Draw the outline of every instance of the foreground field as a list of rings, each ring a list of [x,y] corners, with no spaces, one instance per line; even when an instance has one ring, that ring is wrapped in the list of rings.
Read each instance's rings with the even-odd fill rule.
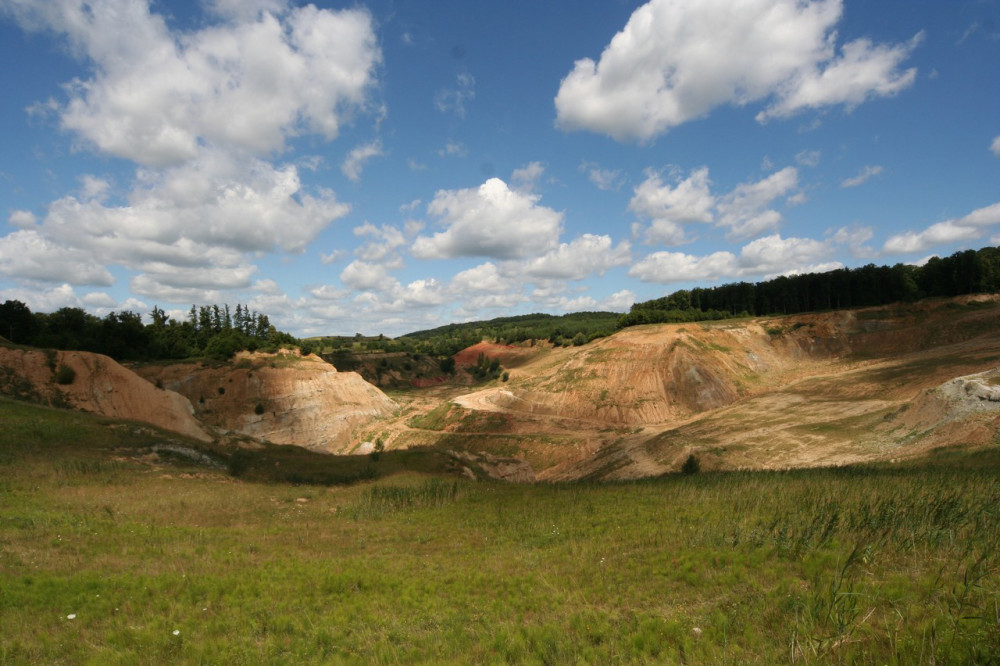
[[[347,487],[294,486],[236,481],[223,470],[153,459],[147,451],[159,435],[104,422],[90,416],[0,402],[0,663],[644,663],[996,663],[1000,655],[1000,456],[995,449],[949,453],[904,465],[804,471],[680,475],[621,484],[511,485],[408,474]]]

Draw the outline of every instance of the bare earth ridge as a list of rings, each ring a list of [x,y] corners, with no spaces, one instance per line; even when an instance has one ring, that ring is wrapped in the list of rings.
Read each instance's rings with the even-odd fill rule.
[[[678,471],[689,454],[698,455],[703,469],[774,469],[835,465],[874,460],[902,460],[944,446],[980,446],[994,443],[1000,419],[1000,296],[992,295],[847,311],[718,322],[634,327],[580,347],[554,348],[547,344],[507,346],[480,343],[457,355],[457,364],[473,364],[480,354],[500,360],[510,378],[471,388],[442,380],[429,387],[394,391],[391,398],[353,372],[340,372],[317,356],[242,354],[229,363],[150,364],[128,369],[103,356],[76,352],[53,353],[0,347],[0,392],[33,394],[35,398],[120,418],[144,421],[203,440],[228,434],[333,453],[364,453],[379,439],[390,449],[432,445],[498,462],[497,476],[516,480],[629,479]],[[61,386],[55,382],[55,364],[65,364],[77,372],[74,382]]]

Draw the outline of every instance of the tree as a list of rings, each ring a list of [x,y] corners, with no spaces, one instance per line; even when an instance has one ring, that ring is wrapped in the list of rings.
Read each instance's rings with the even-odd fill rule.
[[[27,305],[17,300],[7,300],[0,307],[0,336],[6,337],[9,341],[19,344],[29,344],[34,334],[34,320],[31,312]]]

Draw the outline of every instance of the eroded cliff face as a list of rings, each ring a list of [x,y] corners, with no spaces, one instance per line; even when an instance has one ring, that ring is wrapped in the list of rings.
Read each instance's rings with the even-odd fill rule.
[[[213,438],[195,417],[191,403],[183,396],[173,391],[160,389],[107,356],[85,352],[48,352],[0,347],[0,392],[20,398],[25,398],[58,406],[66,406],[114,418],[140,421],[204,441],[209,441]],[[64,365],[72,370],[73,380],[64,384],[57,383],[57,368]]]
[[[301,357],[294,350],[275,355],[240,353],[231,364],[210,365],[201,363],[154,365],[138,369],[143,376],[185,396],[193,404],[197,417],[214,427],[279,444],[290,444],[332,453],[347,453],[359,445],[354,435],[359,428],[393,412],[397,406],[386,395],[353,372],[338,372],[333,366],[316,356]]]

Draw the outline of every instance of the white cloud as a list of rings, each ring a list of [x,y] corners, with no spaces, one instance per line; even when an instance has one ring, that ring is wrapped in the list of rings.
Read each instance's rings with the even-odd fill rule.
[[[797,201],[798,174],[794,167],[786,167],[757,182],[742,183],[724,195],[712,194],[708,167],[692,170],[689,176],[673,185],[663,183],[659,173],[648,171],[646,180],[634,189],[634,194],[628,208],[640,218],[649,220],[649,226],[645,231],[646,242],[672,246],[691,242],[684,225],[695,223],[711,223],[727,229],[727,237],[731,239],[746,239],[776,230],[782,221],[781,213],[769,208],[776,198],[787,197],[790,204]]]
[[[373,290],[382,290],[387,288],[395,282],[388,274],[384,266],[361,260],[354,260],[340,273],[340,279],[343,283],[356,290],[362,291]]]
[[[8,300],[17,300],[23,302],[34,312],[53,312],[63,307],[81,307],[82,303],[75,293],[73,287],[69,284],[64,283],[59,286],[41,289],[23,288],[0,290],[0,302]]]
[[[855,227],[851,228],[843,227],[837,230],[831,237],[834,243],[847,246],[852,256],[856,258],[862,258],[866,259],[876,257],[878,253],[872,248],[866,244],[874,237],[874,230],[870,227]]]
[[[532,191],[538,179],[544,174],[545,168],[540,162],[535,161],[513,171],[511,179],[517,189],[521,191],[528,192]]]
[[[80,300],[86,307],[97,308],[114,309],[117,305],[117,301],[107,293],[101,292],[91,292],[83,296]]]
[[[703,167],[692,171],[689,176],[672,187],[662,182],[659,173],[648,171],[646,180],[635,188],[628,208],[638,216],[652,221],[645,237],[648,242],[657,242],[666,245],[678,245],[688,241],[682,225],[690,223],[711,223],[714,218],[715,197],[711,194],[708,167]]]
[[[1000,135],[996,136],[991,143],[990,149],[993,154],[1000,157]]]
[[[66,282],[76,285],[111,285],[114,281],[110,272],[87,252],[58,245],[37,231],[24,229],[0,238],[0,274],[10,277],[55,282]]]
[[[470,291],[500,293],[511,291],[514,282],[510,277],[502,275],[496,265],[491,262],[488,262],[460,272],[453,277],[451,283],[453,289],[460,295]]]
[[[381,142],[377,140],[369,143],[360,145],[351,150],[341,167],[341,170],[348,179],[356,183],[360,181],[361,175],[366,162],[375,157],[383,155]]]
[[[466,113],[466,104],[475,98],[475,79],[470,73],[460,73],[457,78],[456,87],[438,91],[434,98],[435,109],[443,113],[453,113],[463,119]]]
[[[832,245],[828,242],[804,238],[782,238],[778,233],[754,240],[742,248],[739,256],[725,250],[704,256],[698,256],[676,252],[655,252],[634,265],[628,274],[645,282],[663,283],[684,282],[703,282],[727,279],[827,270],[840,265],[826,261],[832,252]]]
[[[909,231],[890,237],[883,246],[883,251],[890,254],[923,252],[937,245],[946,245],[957,242],[978,239],[984,235],[986,227],[1000,224],[1000,203],[993,204],[976,210],[962,218],[943,221],[932,225],[920,232]]]
[[[861,169],[859,173],[855,176],[844,180],[841,184],[841,188],[847,188],[856,187],[866,182],[872,178],[882,174],[884,171],[884,167],[877,165],[867,165]]]
[[[777,211],[767,208],[775,199],[786,196],[798,187],[798,173],[794,167],[787,167],[757,182],[740,184],[731,192],[720,199],[717,205],[719,215],[717,225],[729,228],[727,237],[733,239],[743,239],[750,238],[765,232],[776,230],[780,224],[782,217]]]
[[[50,3],[18,4],[12,11],[25,28],[47,28],[66,37],[77,54],[93,65],[93,76],[66,87],[70,101],[59,109],[62,125],[99,151],[151,166],[175,165],[196,158],[201,143],[260,154],[282,151],[287,138],[309,131],[331,139],[337,136],[344,115],[364,107],[381,58],[370,14],[360,9],[332,11],[309,5],[274,14],[259,11],[266,8],[281,9],[281,3],[254,2],[243,11],[231,11],[238,4],[227,0],[213,5],[228,21],[183,33],[171,30],[161,15],[153,13],[145,0],[108,0],[97,10],[73,0],[55,0]]]
[[[612,240],[610,236],[602,235],[585,234],[569,243],[563,243],[545,255],[527,261],[523,268],[524,273],[530,276],[548,279],[581,280],[593,274],[602,275],[611,268],[628,264],[631,260],[631,245],[626,241],[620,242],[617,247],[612,247]]]
[[[13,226],[23,229],[28,229],[35,226],[37,222],[37,218],[35,214],[29,211],[21,210],[13,210],[8,217],[8,222]]]
[[[273,14],[279,14],[287,8],[287,0],[203,0],[205,7],[220,17],[241,21],[251,21],[257,19],[261,13],[266,12]]]
[[[524,258],[541,255],[554,247],[561,232],[563,214],[538,204],[539,196],[510,190],[505,182],[497,178],[491,178],[477,188],[438,191],[428,207],[428,212],[439,219],[445,230],[429,236],[418,236],[412,247],[412,255],[426,259],[473,256],[507,259]]]
[[[600,309],[615,312],[624,312],[629,310],[636,301],[636,294],[630,290],[625,289],[611,295],[607,298],[601,301],[600,305]]]
[[[697,2],[652,0],[635,11],[623,29],[611,40],[596,63],[590,58],[580,59],[562,82],[555,100],[558,126],[566,130],[584,129],[607,134],[619,140],[648,140],[724,104],[741,105],[768,99],[771,105],[758,115],[758,120],[789,115],[801,109],[841,104],[852,107],[874,96],[892,95],[913,83],[915,70],[898,71],[920,39],[897,45],[878,45],[863,39],[846,43],[837,54],[835,27],[843,14],[842,0],[704,0]]]

